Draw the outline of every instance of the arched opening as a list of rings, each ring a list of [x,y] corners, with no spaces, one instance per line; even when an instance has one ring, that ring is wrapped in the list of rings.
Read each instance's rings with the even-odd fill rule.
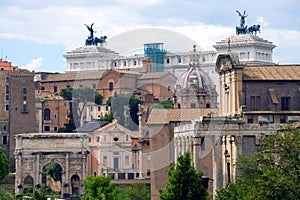
[[[23,193],[25,194],[29,193],[27,194],[32,194],[33,192],[33,182],[34,184],[33,178],[29,175],[25,177],[24,180],[24,189]]]
[[[76,174],[72,176],[71,179],[72,195],[78,195],[80,190],[80,177]]]
[[[44,111],[44,121],[50,121],[50,109],[46,108]]]
[[[60,164],[56,162],[51,162],[44,166],[42,170],[42,186],[48,194],[60,194],[62,189],[62,168]]]

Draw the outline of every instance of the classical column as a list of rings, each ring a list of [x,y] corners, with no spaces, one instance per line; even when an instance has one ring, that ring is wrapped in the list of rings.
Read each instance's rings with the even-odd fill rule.
[[[69,189],[71,185],[71,183],[69,175],[69,155],[68,151],[65,155],[65,183],[69,184],[68,185],[66,193],[67,192],[68,194],[69,190]]]
[[[174,141],[175,155],[175,163],[177,163],[178,153],[178,137],[176,136],[174,137]]]
[[[200,152],[200,139],[199,137],[195,137],[193,141],[193,160],[195,167],[199,172],[200,169],[200,154],[199,156]]]

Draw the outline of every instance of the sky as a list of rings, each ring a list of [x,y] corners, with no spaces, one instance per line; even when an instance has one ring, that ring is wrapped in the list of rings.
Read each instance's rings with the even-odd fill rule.
[[[240,20],[236,10],[247,12],[246,25],[261,24],[261,32],[258,36],[274,43],[276,47],[273,52],[273,62],[281,64],[300,64],[300,13],[298,9],[300,5],[298,0],[200,0],[71,0],[0,0],[0,25],[0,55],[2,59],[10,62],[14,65],[31,70],[53,72],[64,72],[66,68],[66,61],[63,56],[66,52],[83,45],[89,33],[84,24],[94,24],[95,36],[104,35],[108,36],[108,42],[118,35],[131,30],[151,27],[168,29],[183,34],[199,44],[205,50],[213,50],[213,44],[235,34],[235,27],[239,26]]]

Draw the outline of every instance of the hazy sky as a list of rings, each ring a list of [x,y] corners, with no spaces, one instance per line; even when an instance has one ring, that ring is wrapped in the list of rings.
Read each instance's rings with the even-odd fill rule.
[[[277,46],[274,50],[274,61],[283,64],[300,64],[300,14],[299,10],[300,4],[299,0],[225,0],[127,0],[21,0],[1,0],[0,9],[1,14],[0,43],[1,57],[20,67],[38,71],[57,71],[62,72],[67,68],[64,56],[65,52],[83,45],[86,38],[89,34],[84,24],[94,24],[93,28],[97,31],[96,36],[105,35],[110,39],[114,36],[133,29],[149,27],[158,27],[176,31],[185,35],[195,41],[205,50],[213,50],[212,44],[235,34],[235,27],[239,25],[239,18],[235,10],[247,11],[246,25],[250,26],[254,24],[261,24],[261,32],[259,36],[272,42]]]

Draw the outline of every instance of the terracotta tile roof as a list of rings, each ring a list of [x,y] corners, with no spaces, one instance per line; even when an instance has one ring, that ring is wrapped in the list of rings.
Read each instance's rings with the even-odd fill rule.
[[[147,124],[166,124],[172,121],[178,121],[176,122],[183,121],[192,121],[190,120],[198,119],[203,116],[207,116],[212,113],[217,114],[218,113],[218,109],[153,109],[151,112],[147,122]]]
[[[244,77],[242,78],[245,80],[300,80],[300,65],[279,65],[281,66],[275,65],[277,66],[248,66],[244,68],[243,73]]]
[[[158,79],[162,78],[162,77],[167,75],[171,73],[167,72],[153,72],[151,73],[147,73],[143,74],[140,78],[139,76],[140,81],[142,79]]]

